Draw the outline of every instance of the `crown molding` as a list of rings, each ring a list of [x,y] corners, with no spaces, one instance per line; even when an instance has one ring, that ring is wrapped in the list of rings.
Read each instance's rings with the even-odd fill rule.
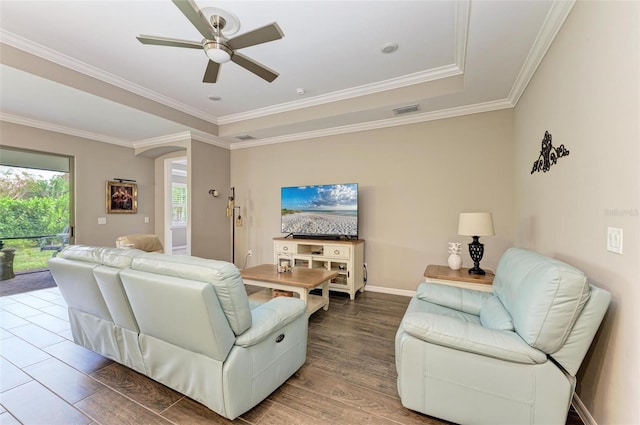
[[[297,141],[314,138],[318,138],[350,133],[380,129],[384,128],[430,121],[498,110],[512,108],[513,104],[507,99],[493,101],[436,111],[417,114],[413,114],[406,116],[362,123],[300,133],[261,139],[253,140],[245,142],[236,142],[230,145],[231,150],[248,148],[267,145]]]
[[[456,48],[455,53],[455,62],[459,70],[463,73],[465,69],[468,40],[468,33],[470,18],[470,4],[471,0],[464,1],[460,1],[456,2],[456,35],[455,44]]]
[[[225,116],[218,119],[221,125],[233,123],[280,113],[288,112],[303,108],[321,105],[334,102],[346,100],[362,96],[422,83],[458,75],[462,73],[460,69],[454,64],[426,71],[416,73],[380,82],[360,86],[313,97],[308,99],[280,104],[243,113]]]
[[[158,147],[187,140],[197,140],[212,145],[227,149],[230,149],[230,144],[215,136],[195,130],[191,130],[183,132],[147,139],[137,141],[133,143],[133,147],[137,149]]]
[[[57,64],[89,76],[183,112],[217,125],[222,125],[300,109],[354,98],[445,78],[462,74],[465,66],[467,46],[470,6],[470,0],[456,1],[455,12],[455,40],[454,63],[440,67],[387,80],[338,91],[303,100],[285,103],[241,113],[224,116],[219,118],[208,114],[153,91],[58,52],[38,44],[5,30],[0,29],[0,37],[3,43]]]
[[[576,0],[556,0],[552,5],[525,61],[512,87],[508,97],[511,103],[515,106],[518,102],[550,47],[572,9]]]
[[[454,63],[379,82],[359,86],[312,97],[307,99],[284,103],[241,113],[228,115],[218,118],[219,125],[223,125],[296,110],[359,97],[446,78],[462,74],[465,68],[470,14],[470,0],[456,1],[455,14],[455,40]]]
[[[0,29],[0,37],[3,43],[57,64],[89,76],[183,112],[217,125],[223,125],[304,108],[386,91],[445,78],[462,74],[466,58],[467,43],[470,7],[470,0],[456,2],[454,63],[440,67],[387,80],[338,91],[303,100],[291,102],[220,117],[213,116],[138,85],[122,78],[106,72],[61,53],[38,44],[5,30]]]
[[[185,131],[178,133],[170,134],[147,139],[140,140],[133,142],[133,147],[137,149],[146,148],[156,147],[172,143],[179,142],[191,139],[191,131]]]
[[[132,82],[107,72],[63,54],[59,52],[48,48],[0,28],[0,39],[3,43],[33,55],[67,68],[141,96],[182,112],[212,123],[217,125],[218,121],[217,117],[205,113],[199,110],[177,101],[169,97],[145,88]]]
[[[537,37],[506,99],[399,117],[266,138],[242,142],[227,142],[218,137],[198,131],[191,131],[132,142],[85,131],[4,113],[0,113],[0,121],[4,121],[131,148],[151,147],[187,139],[192,139],[231,150],[365,131],[442,119],[515,107],[574,5],[576,0],[555,0]],[[377,83],[331,93],[305,100],[287,103],[215,119],[215,123],[220,125],[350,98],[462,74],[465,66],[470,8],[469,0],[457,2],[456,13],[456,60],[454,64]],[[137,92],[130,87],[155,94],[120,78],[103,72],[97,69],[0,29],[0,35],[2,42],[40,57],[130,91]],[[138,93],[143,96],[164,104],[172,100],[162,96],[155,98]],[[177,106],[167,105],[181,110]]]
[[[458,75],[462,73],[456,64],[452,64],[441,67],[403,76],[381,82],[374,83],[337,91],[317,96],[302,100],[284,103],[241,113],[224,116],[218,119],[219,125],[224,125],[267,116],[325,104],[335,102],[342,101],[362,96],[381,92]]]
[[[212,145],[227,149],[230,149],[231,144],[222,140],[218,137],[210,134],[195,130],[192,130],[191,133],[192,139],[195,140]]]
[[[133,147],[131,142],[124,140],[82,130],[41,121],[0,112],[0,121],[8,122],[21,125],[64,134],[121,146],[129,148]]]

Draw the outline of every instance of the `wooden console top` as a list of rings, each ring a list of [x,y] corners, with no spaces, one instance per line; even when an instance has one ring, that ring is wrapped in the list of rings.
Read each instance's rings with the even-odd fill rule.
[[[364,243],[364,240],[360,239],[347,240],[317,239],[295,238],[275,237],[277,238],[273,238],[274,241],[278,241],[302,243],[306,243],[310,245],[313,244],[351,244],[351,245],[360,243]]]

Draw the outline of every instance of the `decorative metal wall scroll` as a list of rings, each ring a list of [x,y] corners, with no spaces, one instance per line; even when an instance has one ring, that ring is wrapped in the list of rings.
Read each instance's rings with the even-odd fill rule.
[[[546,172],[550,170],[551,166],[557,163],[557,159],[561,157],[568,156],[570,152],[565,147],[563,143],[557,148],[552,146],[552,135],[546,130],[542,143],[540,154],[537,160],[533,163],[533,167],[531,173],[543,171]]]

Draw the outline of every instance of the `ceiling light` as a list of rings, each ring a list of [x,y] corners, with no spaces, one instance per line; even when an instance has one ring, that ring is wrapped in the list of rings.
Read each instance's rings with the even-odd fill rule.
[[[220,101],[222,98],[219,96],[209,96],[208,98],[212,101]]]
[[[207,56],[212,61],[220,64],[228,62],[231,58],[232,52],[226,45],[213,41],[209,41],[203,46]]]
[[[397,43],[389,42],[387,42],[381,46],[380,51],[385,54],[387,54],[395,52],[398,48],[398,47]]]
[[[298,88],[297,87],[296,92],[299,95],[303,95],[305,94],[305,90],[302,88]]]

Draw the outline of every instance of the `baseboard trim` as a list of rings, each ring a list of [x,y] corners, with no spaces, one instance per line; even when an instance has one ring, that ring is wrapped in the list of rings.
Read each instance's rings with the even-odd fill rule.
[[[572,401],[572,405],[576,411],[576,412],[582,421],[584,425],[597,425],[597,423],[584,404],[577,394],[574,393]]]
[[[365,291],[375,292],[382,293],[412,297],[415,295],[416,291],[410,290],[406,290],[393,288],[383,287],[378,286],[366,285],[365,287]]]

